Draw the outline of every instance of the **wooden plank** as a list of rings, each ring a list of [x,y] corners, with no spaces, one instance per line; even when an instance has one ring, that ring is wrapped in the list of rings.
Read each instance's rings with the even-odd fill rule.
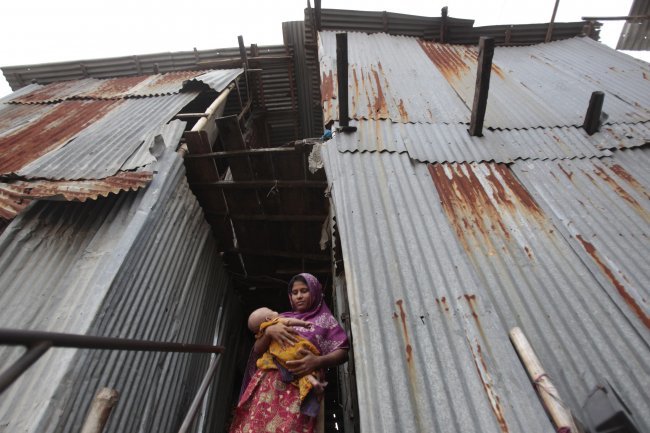
[[[327,217],[327,214],[317,215],[300,215],[278,214],[273,215],[251,214],[233,214],[229,215],[224,212],[216,213],[218,212],[206,212],[206,215],[210,215],[228,217],[235,221],[256,221],[279,222],[312,222],[323,223]]]
[[[286,153],[305,152],[305,149],[311,150],[311,147],[301,147],[301,148],[290,146],[292,147],[281,147],[265,148],[247,149],[226,151],[212,152],[201,154],[188,155],[185,157],[189,159],[212,158],[221,159],[234,157],[257,156],[264,156],[269,154]]]
[[[479,40],[479,50],[477,74],[473,104],[470,123],[469,132],[471,136],[482,136],[482,131],[486,109],[491,71],[492,61],[494,50],[494,39],[490,37],[481,37]]]
[[[447,32],[448,10],[448,7],[446,6],[441,9],[441,16],[440,33],[439,38],[440,36],[440,40],[441,44],[446,42]]]
[[[310,188],[325,189],[327,186],[327,181],[307,181],[301,180],[297,181],[285,180],[247,180],[243,181],[227,181],[201,182],[189,183],[193,188],[202,189],[244,189],[267,188]]]
[[[234,248],[227,250],[227,252],[237,254],[259,256],[290,258],[304,259],[314,261],[322,261],[329,262],[330,258],[329,254],[324,254],[304,253],[289,251],[271,250],[248,248]]]
[[[347,33],[336,33],[336,40],[337,70],[338,92],[339,118],[339,125],[344,128],[349,126],[348,93],[348,51]]]
[[[556,0],[555,3],[551,19],[549,23],[547,32],[545,40],[546,43],[550,42],[552,38],[553,29],[556,15],[559,3],[560,0]]]
[[[592,93],[588,107],[583,125],[583,127],[588,134],[592,135],[600,130],[602,109],[605,95],[602,91],[596,91]]]
[[[244,44],[243,37],[244,36],[240,35],[238,37],[238,42],[240,54],[241,63],[243,64],[244,68],[244,69],[248,69],[249,64],[245,46]]]

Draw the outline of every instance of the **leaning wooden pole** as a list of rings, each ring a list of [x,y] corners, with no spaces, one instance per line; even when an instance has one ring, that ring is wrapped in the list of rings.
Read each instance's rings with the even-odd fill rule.
[[[95,397],[89,410],[81,430],[81,433],[102,433],[112,410],[118,400],[118,393],[115,389],[107,388],[102,388]]]
[[[563,403],[556,388],[543,368],[538,358],[523,332],[520,328],[516,327],[509,332],[511,341],[530,377],[548,413],[558,432],[571,433],[575,433],[579,432],[573,420],[571,412]]]
[[[482,136],[482,132],[487,103],[492,62],[494,50],[494,39],[489,37],[481,37],[479,40],[479,49],[477,75],[474,97],[469,130],[470,136]]]
[[[583,125],[583,127],[588,134],[592,135],[600,130],[601,124],[601,118],[605,95],[602,91],[596,91],[592,93],[588,107]]]

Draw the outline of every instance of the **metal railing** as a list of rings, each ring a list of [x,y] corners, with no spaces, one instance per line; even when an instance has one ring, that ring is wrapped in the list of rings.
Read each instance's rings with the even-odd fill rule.
[[[226,349],[222,346],[154,341],[81,335],[64,333],[9,329],[0,329],[0,345],[26,346],[27,351],[4,371],[0,375],[0,395],[35,362],[53,347],[108,350],[148,351],[220,354]],[[188,432],[195,418],[216,371],[220,357],[213,357],[178,433],[184,433]]]

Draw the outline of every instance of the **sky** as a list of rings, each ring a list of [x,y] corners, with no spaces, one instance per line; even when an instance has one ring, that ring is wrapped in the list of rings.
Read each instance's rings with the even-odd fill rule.
[[[176,51],[232,47],[237,46],[237,35],[243,35],[245,44],[255,43],[259,45],[282,44],[281,22],[303,19],[307,0],[235,0],[223,1],[187,0],[183,2],[162,0],[32,0],[28,2],[14,1],[3,1],[0,7],[0,65],[9,66]],[[450,17],[475,19],[475,25],[509,24],[549,22],[555,0],[402,0],[396,1],[322,0],[322,8],[386,11],[428,16],[439,16],[441,7],[448,6]],[[632,0],[560,0],[556,22],[579,21],[582,16],[619,16],[628,14]],[[614,48],[624,22],[606,22],[601,32],[601,41]],[[0,97],[12,92],[4,78],[0,76]],[[650,61],[650,51],[639,54],[646,61]]]

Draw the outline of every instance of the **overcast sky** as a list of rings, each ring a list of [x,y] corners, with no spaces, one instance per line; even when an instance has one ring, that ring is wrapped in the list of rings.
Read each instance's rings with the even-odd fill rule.
[[[256,43],[261,45],[282,43],[281,22],[303,19],[307,0],[244,0],[222,1],[187,0],[183,2],[164,0],[33,0],[29,1],[3,1],[0,8],[2,18],[0,28],[0,65],[7,66],[186,50],[232,47],[237,45],[237,35],[243,35],[246,44]],[[323,8],[379,10],[428,16],[439,16],[441,7],[447,5],[451,17],[475,19],[477,26],[495,24],[549,22],[555,0],[426,0],[369,1],[351,0],[322,0]],[[578,21],[583,16],[619,16],[628,14],[632,0],[560,0],[556,21]],[[601,41],[615,47],[623,22],[610,22],[605,24],[601,33]],[[0,82],[0,97],[12,91],[2,76]],[[643,52],[646,61],[650,60],[649,52]]]

